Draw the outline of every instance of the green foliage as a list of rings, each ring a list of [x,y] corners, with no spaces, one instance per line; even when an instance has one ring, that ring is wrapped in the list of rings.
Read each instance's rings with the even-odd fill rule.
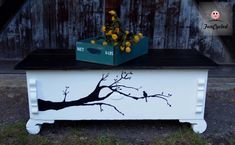
[[[159,140],[155,142],[155,145],[209,145],[209,142],[201,137],[197,134],[192,131],[192,129],[188,128],[185,128],[181,129],[177,132],[163,139]]]
[[[229,144],[230,145],[235,145],[235,137],[234,139],[235,136],[232,136],[227,139]]]
[[[134,45],[138,43],[143,36],[142,32],[135,35],[132,33],[128,31],[123,29],[120,21],[115,11],[114,10],[110,10],[109,13],[110,20],[106,22],[106,25],[102,26],[102,31],[104,35],[104,40],[102,44],[105,46],[109,44],[113,45],[120,49],[120,51],[124,52],[129,53],[132,51],[132,45]],[[91,43],[94,44],[95,44],[97,40],[92,40]]]
[[[80,132],[79,128],[70,127],[66,127],[66,131],[53,133],[52,132],[42,133],[44,135],[29,135],[25,128],[25,123],[14,123],[16,124],[6,125],[0,129],[0,145],[134,145],[143,144],[143,142],[133,142],[126,140],[124,141],[115,137],[111,137],[106,135],[96,136],[93,135],[91,136],[85,133]],[[208,145],[212,144],[210,138],[206,139],[199,135],[193,132],[191,128],[187,127],[184,127],[175,133],[170,134],[166,137],[151,141],[145,144],[156,145]],[[235,144],[234,134],[230,136],[225,136],[225,140],[226,144]]]
[[[97,145],[121,145],[120,140],[119,142],[116,138],[112,137],[108,137],[102,136],[98,138],[97,137],[96,144]]]
[[[0,135],[0,145],[26,145],[30,144],[45,145],[51,145],[51,142],[47,139],[46,138],[39,135],[31,135],[27,133],[25,128],[25,124],[21,123],[15,123],[17,124],[9,125],[6,126],[1,130]]]

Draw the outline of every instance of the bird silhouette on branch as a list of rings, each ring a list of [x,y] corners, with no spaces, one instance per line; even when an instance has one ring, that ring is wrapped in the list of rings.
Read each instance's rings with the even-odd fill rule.
[[[84,97],[77,100],[70,101],[66,101],[67,96],[68,98],[69,90],[68,92],[69,86],[66,86],[64,91],[63,92],[64,98],[62,102],[57,102],[47,101],[40,99],[38,99],[38,103],[39,109],[40,111],[53,110],[58,110],[73,106],[96,106],[94,105],[100,106],[100,112],[104,111],[103,106],[107,106],[112,108],[122,115],[124,115],[124,113],[120,111],[117,107],[111,104],[105,103],[101,101],[103,101],[111,96],[112,94],[117,93],[124,97],[125,97],[136,100],[145,100],[145,102],[148,102],[148,99],[152,98],[156,98],[164,100],[169,107],[171,107],[171,105],[168,100],[168,98],[172,96],[172,94],[164,94],[164,92],[157,94],[149,95],[144,90],[142,96],[135,96],[130,94],[132,93],[125,93],[124,90],[131,90],[138,91],[143,87],[136,87],[124,85],[123,83],[126,79],[127,81],[131,80],[131,76],[134,74],[132,72],[128,72],[122,71],[121,74],[116,76],[110,84],[106,85],[104,83],[109,77],[109,73],[105,74],[103,74],[101,78],[97,84],[95,88],[89,95]],[[103,96],[99,95],[102,89],[108,89],[111,91]]]

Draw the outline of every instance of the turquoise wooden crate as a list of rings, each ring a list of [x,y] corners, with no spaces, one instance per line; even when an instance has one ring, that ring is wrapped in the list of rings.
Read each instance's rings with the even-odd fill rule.
[[[148,39],[147,37],[143,37],[137,44],[134,44],[131,46],[132,50],[130,53],[121,52],[118,46],[111,45],[103,46],[102,43],[104,40],[101,39],[97,40],[96,44],[91,44],[90,41],[95,39],[96,38],[91,38],[80,41],[76,43],[76,60],[89,62],[101,64],[112,65],[118,65],[128,61],[137,57],[145,54],[148,53]]]

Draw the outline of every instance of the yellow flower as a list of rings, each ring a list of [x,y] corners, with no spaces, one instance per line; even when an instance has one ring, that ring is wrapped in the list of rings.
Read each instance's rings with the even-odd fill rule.
[[[132,44],[128,41],[125,43],[127,47],[130,47],[131,45]]]
[[[117,40],[118,38],[119,37],[115,34],[112,34],[112,38],[113,40]]]
[[[143,36],[143,34],[142,33],[138,33],[138,34],[141,39]]]
[[[134,38],[134,42],[137,43],[139,42],[140,38],[138,35],[135,35]]]
[[[102,32],[105,32],[106,30],[106,26],[102,26]]]
[[[112,16],[116,15],[116,12],[114,10],[112,10],[108,12],[110,13],[108,14],[114,15]]]
[[[112,35],[112,30],[109,30],[107,34],[106,32],[106,35]]]
[[[130,34],[129,33],[129,31],[125,31],[126,35]]]
[[[121,46],[120,45],[120,50],[123,51],[125,50],[125,47]]]
[[[89,41],[93,44],[95,44],[97,42],[94,40]]]
[[[118,33],[120,32],[120,29],[119,28],[115,28],[115,32]]]
[[[112,21],[115,21],[116,19],[113,15],[112,17]]]
[[[126,47],[126,53],[130,53],[131,52],[131,48],[130,47]]]
[[[106,46],[108,43],[105,41],[103,41],[102,44],[104,46]]]

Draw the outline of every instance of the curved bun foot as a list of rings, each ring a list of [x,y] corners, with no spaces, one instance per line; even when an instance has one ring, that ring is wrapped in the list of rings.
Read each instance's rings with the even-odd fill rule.
[[[29,119],[26,125],[26,130],[27,128],[28,133],[33,134],[34,134],[34,135],[39,133],[41,128],[41,124],[46,123],[54,123],[54,120],[39,120]]]
[[[41,126],[40,124],[37,124],[37,122],[33,120],[30,119],[27,123],[26,126],[26,130],[27,128],[28,133],[33,134],[38,134],[40,132]]]
[[[199,120],[196,124],[192,124],[193,131],[197,133],[202,133],[206,130],[207,126],[207,124],[205,120]]]
[[[206,130],[207,126],[207,124],[205,120],[203,119],[201,120],[178,120],[181,122],[186,122],[190,123],[192,128],[195,133],[202,133]]]

